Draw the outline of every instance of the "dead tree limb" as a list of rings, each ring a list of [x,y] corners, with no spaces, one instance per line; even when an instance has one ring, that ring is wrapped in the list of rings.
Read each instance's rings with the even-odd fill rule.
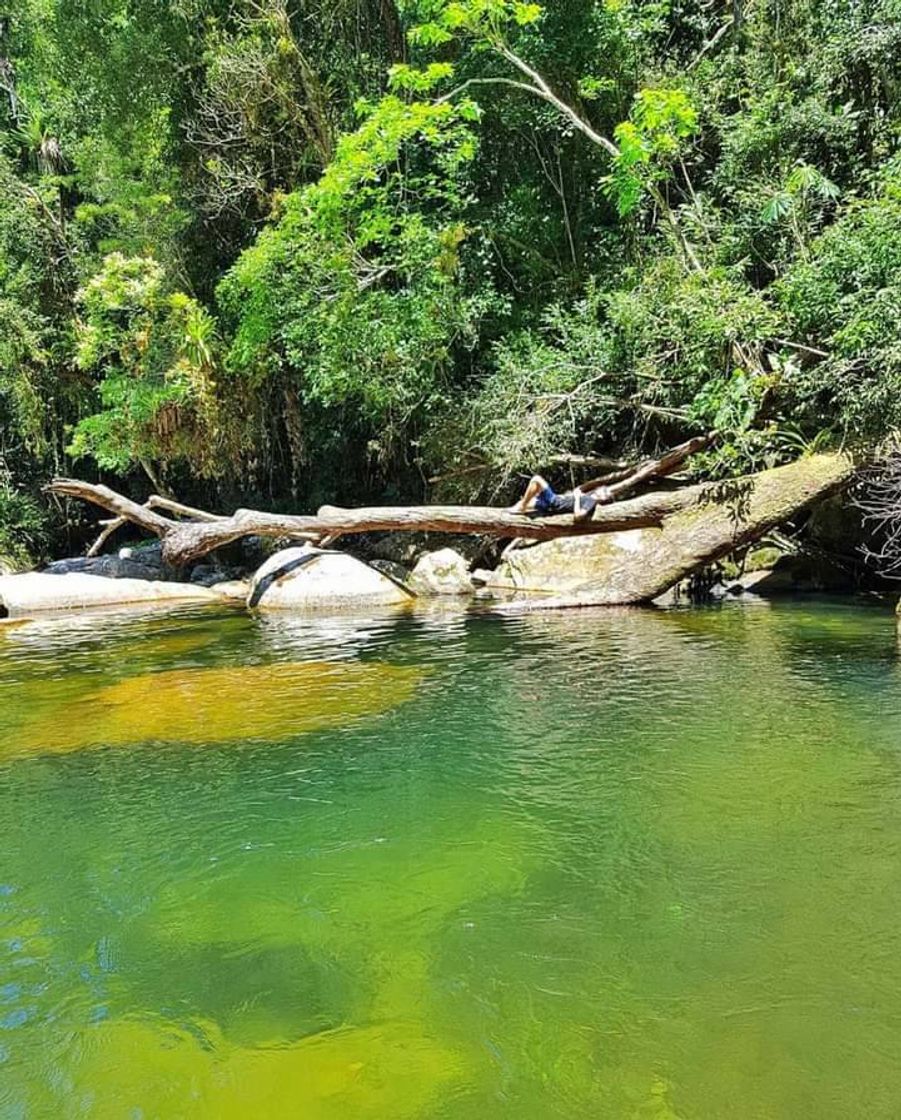
[[[192,507],[187,506],[165,496],[153,494],[143,503],[144,507],[151,510],[162,509],[196,521],[211,522],[222,520],[222,516]],[[122,515],[99,522],[104,528],[86,553],[89,558],[98,556],[109,538],[128,522],[128,518]]]
[[[600,468],[615,474],[617,479],[625,477],[635,469],[635,463],[620,459],[616,459],[604,456],[596,456],[561,453],[552,456],[540,464],[542,469],[552,467],[562,466],[571,468],[596,469]],[[497,464],[489,462],[480,462],[456,468],[440,474],[431,476],[427,479],[429,485],[473,474],[485,474],[498,471]]]
[[[91,546],[85,555],[90,558],[100,555],[101,550],[109,538],[119,529],[129,522],[123,517],[110,518],[99,522],[104,527]]]
[[[575,523],[571,516],[540,518],[511,513],[492,507],[449,506],[378,507],[353,509],[323,506],[315,516],[288,516],[253,510],[239,510],[232,516],[210,521],[177,522],[102,485],[62,478],[54,480],[46,489],[53,494],[85,500],[131,522],[162,539],[165,562],[177,567],[191,562],[213,550],[248,535],[315,539],[376,531],[420,531],[477,534],[502,538],[527,537],[539,540],[593,533],[604,533],[659,526],[664,518],[683,506],[678,492],[645,495],[610,507],[597,508],[592,521]]]
[[[70,479],[55,479],[45,490],[56,495],[81,499],[97,505],[120,518],[133,523],[162,539],[175,523],[144,505],[138,503],[101,484],[92,484]]]
[[[193,521],[214,522],[224,520],[224,515],[215,514],[193,507],[187,506],[172,499],[158,494],[150,496],[145,504],[152,509],[162,509]]]
[[[582,492],[588,492],[605,486],[607,493],[607,501],[618,500],[651,479],[664,477],[672,474],[679,469],[686,459],[709,446],[715,437],[714,432],[704,436],[695,437],[669,450],[657,459],[647,459],[627,472],[618,471],[590,481],[581,485]]]
[[[871,542],[861,546],[862,553],[878,574],[886,579],[901,580],[901,445],[896,444],[887,448],[862,476],[861,484],[853,503],[860,514],[864,525],[869,526]]]

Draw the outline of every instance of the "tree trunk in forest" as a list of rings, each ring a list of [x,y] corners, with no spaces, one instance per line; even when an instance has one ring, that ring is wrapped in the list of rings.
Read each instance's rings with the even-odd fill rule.
[[[406,40],[402,22],[396,5],[395,0],[378,0],[379,16],[388,46],[390,56],[393,62],[402,62],[406,57]]]

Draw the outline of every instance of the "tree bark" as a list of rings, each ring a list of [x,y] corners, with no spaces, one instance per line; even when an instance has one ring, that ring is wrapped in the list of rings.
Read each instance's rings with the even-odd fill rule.
[[[651,494],[596,510],[592,521],[575,523],[570,515],[543,518],[514,514],[492,507],[446,506],[378,507],[351,509],[323,505],[315,516],[288,516],[253,510],[239,510],[232,516],[210,521],[177,522],[102,485],[58,477],[46,488],[51,493],[88,501],[143,528],[163,540],[163,558],[174,567],[182,566],[217,548],[248,535],[318,540],[375,531],[417,531],[465,533],[505,538],[525,537],[537,540],[549,540],[564,536],[622,531],[628,529],[659,526],[664,518],[683,506],[679,492]]]

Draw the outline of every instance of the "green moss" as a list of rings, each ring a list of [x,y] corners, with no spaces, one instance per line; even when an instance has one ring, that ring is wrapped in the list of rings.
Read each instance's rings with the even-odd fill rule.
[[[751,549],[745,554],[738,554],[722,561],[721,565],[724,575],[729,579],[734,579],[744,574],[772,569],[785,554],[778,546],[769,545]]]

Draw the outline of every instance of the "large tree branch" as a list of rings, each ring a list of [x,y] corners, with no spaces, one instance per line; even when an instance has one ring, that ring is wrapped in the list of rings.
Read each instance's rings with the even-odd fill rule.
[[[576,110],[554,92],[541,74],[527,63],[504,43],[499,41],[495,44],[495,48],[502,57],[529,79],[529,90],[555,107],[572,125],[598,146],[602,147],[612,158],[617,158],[620,154],[619,148],[611,140],[595,130]]]
[[[467,533],[505,538],[524,537],[540,540],[583,534],[616,532],[635,528],[660,526],[664,518],[683,506],[678,492],[651,494],[596,510],[592,521],[575,523],[570,516],[539,518],[510,513],[493,507],[443,506],[383,507],[352,509],[323,506],[315,516],[288,516],[253,510],[238,510],[233,516],[211,521],[176,522],[103,486],[70,479],[56,479],[46,488],[53,493],[89,501],[161,538],[166,562],[180,567],[213,550],[248,535],[317,539],[377,531],[417,531]]]
[[[157,513],[147,505],[140,504],[101,484],[93,484],[73,479],[57,478],[45,489],[49,492],[61,496],[75,498],[90,502],[112,513],[117,517],[133,523],[149,532],[162,538],[172,529],[176,527],[176,522]]]
[[[555,92],[541,74],[518,55],[501,39],[491,41],[493,48],[501,57],[528,79],[524,82],[500,76],[469,79],[438,99],[439,103],[450,100],[466,89],[478,85],[502,85],[514,88],[540,98],[549,104],[575,128],[614,159],[620,158],[621,152],[616,143],[596,130],[577,110]],[[655,182],[649,182],[648,190],[673,232],[682,251],[692,270],[698,273],[703,272],[703,266],[665,196]]]
[[[184,505],[174,500],[160,495],[152,494],[144,504],[144,508],[152,510],[161,509],[178,514],[191,520],[209,522],[221,520],[221,516],[202,510]],[[101,552],[108,539],[128,522],[128,518],[121,515],[100,522],[104,527],[86,554],[88,558],[98,556]]]

